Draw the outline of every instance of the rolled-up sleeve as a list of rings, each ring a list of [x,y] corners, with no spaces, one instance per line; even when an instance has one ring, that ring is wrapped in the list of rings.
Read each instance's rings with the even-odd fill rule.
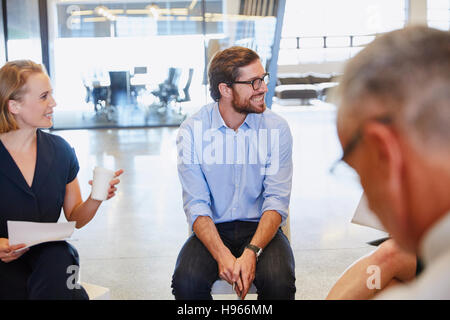
[[[271,132],[270,150],[271,150],[270,158],[265,168],[266,172],[263,184],[264,185],[262,213],[269,210],[275,210],[282,216],[282,225],[284,225],[288,215],[291,191],[293,167],[292,158],[292,136],[288,124],[284,122],[277,130]]]
[[[183,206],[189,226],[191,229],[196,219],[200,216],[208,216],[212,218],[211,203],[211,197],[209,188],[204,175],[201,169],[199,158],[197,154],[198,150],[195,149],[193,136],[191,128],[185,123],[183,123],[179,130],[177,137],[178,163],[177,161],[178,175],[182,186]]]

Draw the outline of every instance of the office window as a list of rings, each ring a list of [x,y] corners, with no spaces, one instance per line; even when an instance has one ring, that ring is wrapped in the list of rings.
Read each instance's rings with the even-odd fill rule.
[[[450,0],[427,0],[427,14],[428,26],[446,31],[450,30]]]
[[[59,107],[55,109],[54,128],[93,127],[118,127],[164,125],[179,125],[186,115],[194,113],[203,105],[211,101],[207,83],[206,67],[214,54],[219,50],[235,45],[244,46],[256,50],[267,70],[272,60],[272,53],[277,18],[278,0],[212,0],[130,1],[75,1],[53,0],[49,2],[50,47],[54,49],[51,56],[55,94]]]
[[[73,1],[69,2],[57,0],[57,20],[67,22],[58,24],[58,33],[60,37],[129,37],[159,35],[181,35],[202,33],[203,15],[200,1],[161,1],[155,2],[147,1],[129,1],[103,2],[99,1],[79,2]],[[207,19],[207,29],[210,34],[220,32],[221,24],[216,15],[208,12]],[[218,0],[207,1],[209,9],[221,14],[222,1]]]
[[[3,15],[0,15],[0,64],[2,65],[6,62],[5,47],[4,32],[3,19]],[[3,12],[3,5],[0,1],[0,12]]]
[[[38,0],[8,0],[6,3],[8,35],[7,47],[8,53],[8,60],[25,59],[30,59],[38,63],[42,63],[42,57],[40,33],[39,17]]]
[[[289,65],[297,59],[296,63],[319,63],[327,61],[342,61],[351,57],[359,51],[358,47],[366,44],[374,39],[374,35],[403,27],[406,19],[406,9],[405,0],[318,0],[314,1],[302,0],[286,0],[286,6],[280,48],[279,65]]]
[[[106,104],[116,104],[120,103],[137,106],[141,104],[151,104],[156,97],[150,93],[160,90],[159,85],[170,77],[170,68],[194,69],[190,96],[196,97],[203,79],[204,55],[204,41],[200,22],[190,18],[201,16],[201,6],[198,2],[189,9],[190,1],[164,1],[154,2],[138,1],[134,2],[70,1],[56,0],[52,9],[55,14],[51,18],[56,29],[52,41],[54,50],[53,56],[55,87],[55,94],[61,105],[60,109],[84,112],[86,124],[94,117],[88,112],[94,110],[93,103],[100,99],[98,108],[102,108]],[[183,87],[182,83],[187,81],[188,71],[184,70],[181,75],[178,69],[171,81],[179,83]],[[110,81],[124,82],[117,90],[122,92],[126,99],[115,99],[115,86]],[[107,125],[113,123],[112,119],[105,119]],[[135,69],[147,71],[136,74]],[[106,94],[93,95],[93,91]],[[58,126],[58,118],[55,118],[55,125]],[[141,124],[145,123],[144,116]],[[180,121],[174,118],[175,123]],[[116,109],[124,110],[125,107]]]

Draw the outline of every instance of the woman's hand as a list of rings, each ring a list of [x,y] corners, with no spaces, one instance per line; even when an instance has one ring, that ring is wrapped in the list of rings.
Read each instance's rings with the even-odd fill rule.
[[[0,260],[6,263],[8,263],[15,260],[19,258],[26,252],[30,249],[28,248],[17,252],[16,250],[26,247],[26,244],[20,244],[12,246],[9,245],[9,243],[8,239],[4,238],[0,238]]]
[[[90,197],[85,201],[83,202],[77,177],[75,179],[66,186],[66,193],[63,206],[65,215],[68,221],[76,221],[76,228],[79,229],[86,225],[95,215],[102,202],[101,200],[95,200]],[[110,182],[107,199],[114,197],[117,189],[115,186],[121,181],[117,178],[124,172],[121,168],[120,170],[116,171],[113,178]],[[92,180],[90,180],[88,184],[92,185]]]
[[[117,171],[116,170],[113,180],[110,181],[110,187],[108,191],[108,195],[106,200],[108,200],[113,197],[115,196],[115,191],[116,193],[117,189],[115,186],[120,183],[120,180],[116,178],[119,177],[124,171],[125,170],[121,169]],[[92,186],[93,181],[91,180],[89,180],[89,184]]]

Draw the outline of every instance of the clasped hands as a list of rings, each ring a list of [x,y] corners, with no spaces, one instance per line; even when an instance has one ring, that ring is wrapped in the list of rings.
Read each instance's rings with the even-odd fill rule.
[[[219,277],[233,286],[237,295],[243,300],[247,294],[252,284],[255,277],[256,263],[256,256],[254,252],[246,248],[239,258],[234,257],[232,253],[227,248],[222,256],[218,259]]]

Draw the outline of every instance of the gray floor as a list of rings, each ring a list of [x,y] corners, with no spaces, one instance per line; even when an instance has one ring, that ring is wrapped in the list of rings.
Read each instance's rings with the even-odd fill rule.
[[[155,128],[151,129],[124,129],[56,131],[73,145],[77,153],[81,168],[78,178],[85,199],[91,190],[88,183],[95,165],[125,169],[116,198],[102,204],[95,218],[85,228],[75,231],[73,244],[77,247],[81,260],[81,280],[111,288],[111,299],[173,299],[170,286],[171,278],[177,255],[187,236],[187,225],[182,207],[181,190],[176,171],[176,128]],[[335,110],[330,106],[288,107],[274,106],[273,110],[279,113],[288,120],[294,139],[293,155],[294,171],[292,194],[290,209],[291,219],[291,242],[296,262],[296,299],[323,299],[343,271],[356,259],[373,250],[366,242],[385,235],[372,229],[351,224],[350,220],[356,207],[362,192],[356,180],[347,174],[330,175],[329,168],[341,153],[334,124]]]

